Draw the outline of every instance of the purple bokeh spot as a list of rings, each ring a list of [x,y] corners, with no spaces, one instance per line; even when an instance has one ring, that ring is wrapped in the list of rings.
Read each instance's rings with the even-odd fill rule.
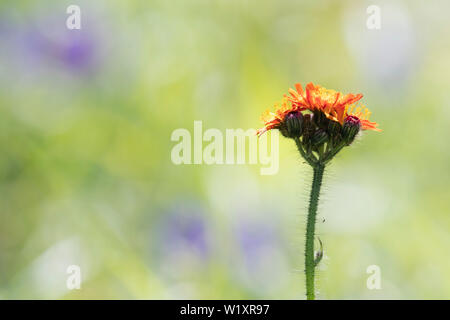
[[[48,31],[54,29],[52,20],[50,18],[48,22],[37,27],[35,23],[31,22],[23,25],[12,22],[7,25],[0,25],[0,32],[4,33],[4,40],[3,45],[8,49],[7,56],[11,64],[18,67],[18,71],[32,74],[38,71],[56,70],[71,73],[74,71],[91,73],[99,67],[102,45],[101,39],[93,26],[88,30],[68,30],[59,26],[54,33]]]
[[[277,239],[275,231],[272,227],[268,225],[256,222],[254,223],[242,223],[237,226],[236,230],[236,234],[239,246],[245,258],[249,262],[253,262],[257,263],[257,260],[264,254],[264,250],[269,247],[276,245]]]
[[[159,241],[160,250],[166,251],[169,253],[178,252],[181,250],[188,250],[193,254],[198,256],[203,259],[207,258],[209,256],[210,250],[208,242],[208,227],[207,222],[202,214],[201,210],[187,206],[179,206],[163,216],[163,221],[158,225]]]
[[[83,32],[78,35],[70,35],[67,42],[61,46],[60,55],[59,57],[65,65],[71,68],[79,69],[88,68],[92,66],[95,55],[95,44],[94,40],[90,37],[85,35]]]

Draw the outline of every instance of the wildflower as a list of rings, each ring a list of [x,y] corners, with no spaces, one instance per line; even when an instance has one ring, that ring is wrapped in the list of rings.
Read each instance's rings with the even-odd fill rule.
[[[296,84],[295,89],[289,89],[290,96],[285,95],[280,105],[276,105],[275,112],[267,111],[261,116],[265,126],[257,131],[258,136],[269,130],[278,129],[285,136],[294,140],[301,155],[308,164],[312,166],[314,171],[309,203],[306,234],[305,253],[306,294],[308,299],[315,299],[314,280],[315,268],[320,261],[323,254],[322,243],[319,238],[321,248],[317,255],[314,254],[315,225],[320,191],[325,167],[334,157],[341,150],[346,146],[350,145],[361,130],[381,131],[377,123],[369,121],[370,111],[363,105],[354,104],[363,98],[362,94],[344,94],[309,83],[304,90],[300,84]]]
[[[263,114],[261,118],[265,125],[256,132],[260,135],[269,130],[282,128],[285,123],[286,115],[292,112],[300,112],[307,111],[313,113],[316,118],[316,123],[321,121],[322,124],[330,124],[322,119],[327,119],[343,125],[347,116],[351,115],[361,120],[361,130],[367,130],[382,131],[377,128],[377,123],[369,121],[370,112],[364,105],[360,106],[354,105],[364,96],[361,94],[345,94],[316,85],[312,83],[307,84],[304,91],[302,87],[298,82],[295,86],[296,90],[289,89],[290,96],[285,95],[281,103],[275,106],[276,110],[272,112],[268,110]]]
[[[369,121],[370,111],[363,105],[355,105],[362,98],[362,94],[345,94],[309,83],[304,90],[300,84],[296,84],[295,89],[289,89],[290,96],[285,95],[280,104],[275,105],[275,112],[267,111],[261,116],[265,126],[257,131],[258,136],[269,130],[278,129],[285,137],[294,139],[302,155],[310,165],[327,163],[345,146],[350,145],[361,130],[381,131],[377,123]]]

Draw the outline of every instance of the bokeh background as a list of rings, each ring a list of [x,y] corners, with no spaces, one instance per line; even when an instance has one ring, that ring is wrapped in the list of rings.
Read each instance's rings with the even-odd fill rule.
[[[276,175],[260,176],[260,165],[174,165],[171,160],[171,133],[179,127],[193,131],[193,120],[203,120],[203,128],[258,128],[260,115],[297,82],[313,82],[344,92],[364,93],[364,101],[384,132],[370,132],[336,158],[327,173],[317,227],[326,251],[318,272],[319,299],[450,299],[450,187],[450,101],[450,3],[446,1],[331,1],[257,0],[28,1],[1,1],[0,16],[0,299],[262,299],[304,299],[303,255],[305,216],[311,171],[301,160],[292,141],[280,138],[280,170]],[[66,8],[72,4],[80,5],[82,30],[66,29]],[[67,266],[77,265],[81,267],[82,282],[80,291],[66,289]],[[381,30],[369,30],[366,25],[368,5],[378,5],[381,10]],[[366,268],[371,265],[381,267],[381,290],[368,290]]]

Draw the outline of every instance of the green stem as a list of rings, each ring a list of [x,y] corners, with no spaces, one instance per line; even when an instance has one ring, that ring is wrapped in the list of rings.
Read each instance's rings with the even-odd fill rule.
[[[324,164],[325,164],[332,160],[334,156],[338,153],[339,153],[340,150],[346,146],[346,144],[344,143],[340,143],[340,144],[327,153],[324,158],[321,162]]]
[[[302,156],[308,163],[309,164],[314,167],[315,166],[317,161],[316,159],[312,157],[307,155],[303,148],[302,144],[299,138],[295,138],[295,140],[297,147],[299,151]]]
[[[316,217],[318,205],[320,190],[322,182],[323,174],[325,166],[322,164],[318,164],[313,166],[314,172],[309,205],[307,223],[306,233],[305,256],[305,264],[306,286],[306,294],[308,300],[314,300],[315,296],[314,283],[315,266],[314,247],[315,227]]]

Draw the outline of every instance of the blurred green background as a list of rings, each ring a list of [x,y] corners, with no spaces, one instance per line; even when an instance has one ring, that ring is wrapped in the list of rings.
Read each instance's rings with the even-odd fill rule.
[[[450,133],[450,3],[445,1],[306,1],[197,0],[101,1],[2,1],[0,5],[0,269],[0,299],[242,299],[304,299],[303,252],[306,204],[312,172],[301,160],[292,141],[280,138],[280,170],[276,175],[260,176],[260,165],[173,165],[169,154],[176,143],[169,138],[177,127],[193,131],[193,120],[202,120],[205,128],[258,128],[260,114],[279,100],[295,82],[312,82],[344,92],[364,93],[363,100],[384,132],[366,132],[358,143],[340,153],[327,172],[317,227],[326,252],[318,273],[318,299],[446,299],[450,297],[450,187],[450,148],[447,138]],[[66,29],[66,8],[72,4],[80,5],[82,30]],[[366,27],[367,7],[374,4],[381,8],[381,30],[370,30]],[[71,265],[81,266],[81,290],[68,290],[66,268]],[[381,290],[368,290],[366,268],[376,264],[381,270]]]

